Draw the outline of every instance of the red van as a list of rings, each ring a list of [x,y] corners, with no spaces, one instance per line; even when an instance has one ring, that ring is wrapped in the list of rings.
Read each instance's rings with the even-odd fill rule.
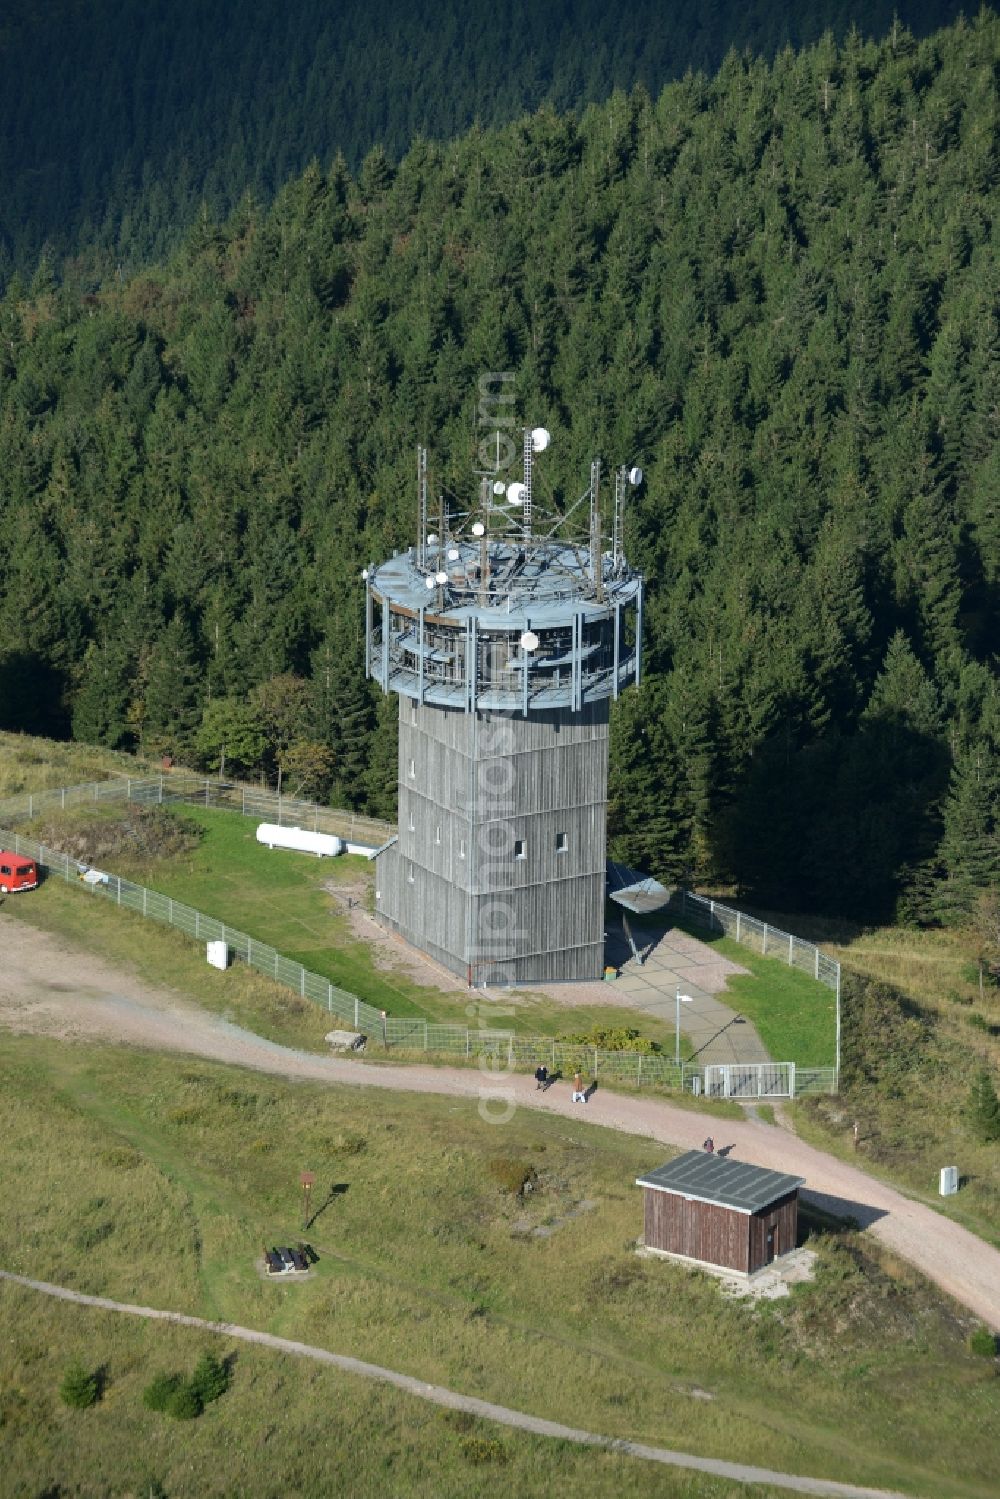
[[[38,885],[38,870],[34,861],[8,850],[0,850],[0,894],[6,894],[14,891],[35,889]]]

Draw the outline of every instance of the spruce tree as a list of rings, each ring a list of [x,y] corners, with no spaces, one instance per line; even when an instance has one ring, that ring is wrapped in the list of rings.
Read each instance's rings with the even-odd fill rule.
[[[990,1071],[984,1067],[978,1073],[971,1087],[966,1113],[971,1130],[981,1143],[992,1143],[1000,1140],[1000,1103]]]
[[[60,1387],[60,1397],[65,1404],[75,1409],[86,1409],[94,1405],[99,1397],[99,1382],[97,1376],[87,1370],[81,1362],[77,1359],[67,1369]]]

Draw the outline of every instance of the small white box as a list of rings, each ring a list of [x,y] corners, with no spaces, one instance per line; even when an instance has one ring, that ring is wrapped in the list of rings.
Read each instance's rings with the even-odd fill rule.
[[[207,942],[207,960],[210,965],[221,970],[227,969],[231,961],[231,952],[226,942],[217,940]]]
[[[959,1186],[959,1175],[958,1168],[953,1166],[940,1169],[940,1176],[939,1195],[945,1196],[957,1193]]]

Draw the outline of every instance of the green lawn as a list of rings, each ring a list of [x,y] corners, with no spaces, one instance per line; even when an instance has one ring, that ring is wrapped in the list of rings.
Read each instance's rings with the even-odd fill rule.
[[[856,1235],[818,1238],[819,1278],[782,1303],[727,1303],[712,1278],[632,1253],[643,1215],[634,1177],[667,1155],[663,1147],[522,1109],[503,1127],[480,1119],[474,1103],[295,1084],[205,1063],[0,1035],[0,1176],[7,1190],[0,1225],[0,1265],[87,1291],[239,1322],[342,1351],[560,1421],[706,1454],[948,1499],[995,1493],[993,1432],[1000,1417],[1000,1380],[964,1347],[964,1327],[921,1279]],[[198,1421],[182,1428],[141,1408],[140,1390],[158,1371],[191,1368],[206,1337],[45,1302],[8,1288],[1,1289],[0,1398],[9,1492],[129,1493],[152,1476],[169,1495],[338,1492],[337,1474],[349,1472],[351,1493],[639,1493],[720,1496],[732,1488],[480,1427],[467,1433],[436,1411],[359,1381],[240,1347],[233,1389]],[[298,1172],[316,1171],[311,1241],[322,1258],[308,1284],[268,1285],[255,1269],[261,1245],[300,1237]],[[74,1354],[105,1371],[106,1396],[91,1413],[68,1412],[55,1396],[62,1370]],[[536,1171],[536,1191],[523,1200],[498,1189],[491,1162],[518,1160]],[[463,1442],[474,1433],[499,1447]]]
[[[765,957],[732,939],[671,915],[671,924],[689,934],[750,972],[729,977],[723,999],[755,1026],[767,1051],[774,1059],[792,1059],[801,1067],[833,1066],[835,1061],[836,1001],[834,991],[777,958]],[[637,929],[652,930],[651,925],[632,922]]]

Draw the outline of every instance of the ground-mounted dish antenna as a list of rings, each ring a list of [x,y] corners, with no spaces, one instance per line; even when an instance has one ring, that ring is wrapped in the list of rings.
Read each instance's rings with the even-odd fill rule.
[[[531,442],[532,448],[535,453],[541,453],[545,451],[551,442],[551,435],[548,430],[543,427],[537,427],[531,431]]]
[[[524,504],[526,491],[526,485],[520,481],[516,481],[507,486],[507,498],[510,504],[514,506],[520,506]]]
[[[495,496],[502,496],[505,492],[506,487],[504,481],[500,480],[495,480],[492,486],[492,491]]]
[[[451,562],[455,562],[459,560],[460,556],[460,551],[456,548],[450,548],[447,553],[448,560]]]
[[[628,479],[629,483],[633,488],[637,488],[642,484],[644,475],[641,467],[635,466],[628,471]]]
[[[482,537],[485,533],[486,528],[482,521],[476,521],[472,527],[472,534],[477,537]]]
[[[519,638],[519,642],[521,647],[524,651],[529,653],[534,651],[538,648],[539,642],[539,636],[533,631],[529,630],[522,633]]]
[[[445,585],[448,581],[448,576],[447,572],[442,570],[436,573],[434,581],[439,585]]]
[[[425,587],[429,590],[435,588],[435,578],[432,576],[426,576],[424,581],[425,583]]]

